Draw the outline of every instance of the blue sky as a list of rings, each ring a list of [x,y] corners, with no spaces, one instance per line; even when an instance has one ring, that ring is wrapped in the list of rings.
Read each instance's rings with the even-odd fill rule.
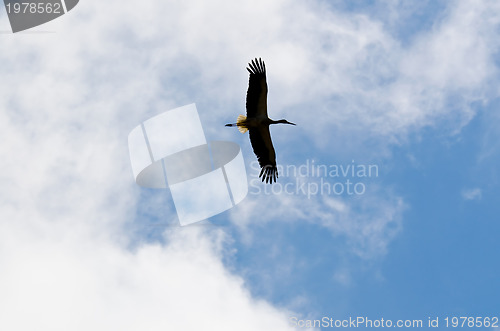
[[[439,317],[442,330],[447,316],[499,317],[499,170],[499,42],[500,6],[494,1],[302,1],[249,2],[158,1],[136,4],[111,1],[104,3],[80,2],[70,13],[24,33],[11,34],[5,11],[0,13],[1,46],[0,127],[3,132],[0,199],[0,311],[8,312],[0,320],[0,328],[8,330],[197,330],[209,327],[220,330],[320,330],[312,328],[295,328],[290,319],[315,320],[326,316],[341,320],[352,318],[423,320]],[[250,184],[248,197],[233,209],[191,226],[179,227],[170,191],[141,188],[134,183],[127,147],[127,134],[143,121],[165,111],[195,102],[208,140],[227,140],[241,145]],[[267,67],[269,117],[287,119],[298,126],[273,126],[271,131],[279,165],[295,167],[313,163],[329,166],[376,165],[378,176],[319,177],[281,173],[273,193],[255,192],[265,186],[255,181],[254,156],[247,136],[224,126],[244,112],[248,74],[244,67],[253,57],[262,57]],[[294,189],[325,182],[331,185],[349,179],[363,186],[363,194],[305,194]],[[282,191],[288,183],[292,193]]]

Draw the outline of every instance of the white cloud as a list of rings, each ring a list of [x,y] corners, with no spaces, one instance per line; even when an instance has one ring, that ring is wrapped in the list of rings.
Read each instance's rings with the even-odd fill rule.
[[[220,243],[224,235],[218,230],[208,234],[196,227],[176,229],[167,234],[168,246],[148,244],[140,247],[133,252],[91,235],[82,234],[79,229],[54,225],[28,235],[22,220],[6,229],[6,221],[2,224],[0,289],[2,293],[0,304],[2,311],[1,328],[7,330],[106,330],[110,329],[133,330],[141,329],[156,330],[174,329],[193,330],[209,327],[225,330],[288,329],[287,315],[262,301],[252,299],[241,279],[227,272],[220,260]]]
[[[166,245],[144,244],[130,252],[130,231],[124,227],[133,219],[137,194],[129,164],[126,138],[130,129],[152,114],[193,99],[197,92],[185,78],[177,79],[177,59],[191,53],[202,58],[206,44],[198,44],[206,35],[199,22],[188,21],[185,32],[196,35],[183,34],[176,26],[181,23],[173,7],[159,2],[159,8],[124,6],[122,2],[95,4],[82,2],[71,13],[43,27],[58,33],[4,36],[0,54],[2,81],[0,91],[0,128],[5,138],[0,146],[1,166],[0,274],[1,310],[0,328],[7,330],[105,330],[170,329],[195,330],[213,326],[223,330],[289,329],[288,313],[251,297],[242,279],[224,269],[218,240],[210,230],[180,229],[166,235]],[[197,91],[204,91],[203,84],[195,86]],[[219,77],[207,77],[208,82]]]
[[[466,200],[480,200],[482,196],[482,190],[479,188],[475,188],[471,189],[466,189],[462,190],[461,194],[463,199]]]
[[[286,181],[286,178],[281,178],[281,182],[275,184],[271,190],[268,186],[262,185],[259,191],[255,182],[250,181],[250,191],[248,197],[230,213],[234,223],[240,228],[244,239],[247,243],[251,243],[253,238],[252,226],[264,224],[271,222],[301,222],[318,225],[330,231],[333,236],[344,238],[347,244],[347,251],[362,258],[369,259],[382,256],[387,252],[387,246],[402,228],[402,216],[406,206],[402,199],[392,194],[383,193],[377,184],[366,184],[370,188],[365,195],[338,195],[315,189],[315,180],[302,178],[306,186],[297,185],[293,182]],[[335,183],[335,179],[325,178],[326,182]],[[294,184],[287,187],[287,183]]]
[[[470,106],[471,101],[486,101],[499,95],[494,87],[498,70],[494,60],[498,47],[497,29],[500,21],[498,4],[490,1],[476,2],[465,1],[449,8],[432,29],[421,32],[408,44],[403,44],[392,36],[382,24],[363,15],[353,16],[348,19],[328,12],[321,14],[327,18],[308,25],[318,31],[311,37],[308,29],[298,35],[299,40],[308,40],[307,63],[297,62],[292,73],[301,79],[285,79],[295,83],[286,85],[286,89],[301,92],[295,96],[283,98],[280,106],[298,104],[294,109],[308,109],[293,115],[299,123],[316,129],[311,134],[318,145],[335,151],[344,149],[357,140],[377,139],[382,140],[381,145],[406,138],[407,133],[414,132],[425,126],[438,126],[447,132],[456,133],[475,115]],[[280,69],[279,77],[287,77],[281,74],[287,65]]]
[[[349,270],[345,268],[344,269],[340,269],[334,272],[333,279],[337,282],[344,286],[348,286],[351,285],[352,281],[352,277]]]

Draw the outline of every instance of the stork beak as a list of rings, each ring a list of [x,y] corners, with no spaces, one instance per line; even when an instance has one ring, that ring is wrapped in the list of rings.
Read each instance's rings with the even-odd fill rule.
[[[297,125],[295,123],[289,122],[287,120],[287,123],[293,125]]]

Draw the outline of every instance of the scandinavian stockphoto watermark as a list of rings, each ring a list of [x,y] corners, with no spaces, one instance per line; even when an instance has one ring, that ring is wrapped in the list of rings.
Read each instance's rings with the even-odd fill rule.
[[[227,141],[213,141],[207,142],[195,103],[167,111],[148,119],[133,129],[128,136],[128,142],[132,171],[137,184],[147,188],[170,189],[175,208],[181,225],[186,225],[204,220],[232,208],[246,197],[248,190],[247,177],[243,157],[240,147],[235,143]]]
[[[465,314],[461,316],[429,316],[419,319],[390,319],[382,317],[372,318],[365,316],[350,316],[346,318],[338,318],[329,316],[325,316],[315,319],[303,319],[293,315],[289,319],[290,326],[296,329],[309,328],[319,328],[323,329],[332,328],[340,328],[344,329],[349,328],[406,328],[412,329],[421,328],[425,328],[430,329],[442,327],[449,328],[491,328],[495,329],[499,327],[499,320],[498,316],[475,316]]]
[[[13,33],[23,31],[48,22],[57,18],[65,14],[72,9],[78,4],[79,0],[43,0],[39,1],[33,0],[4,0],[4,4],[11,27]]]
[[[257,161],[252,162],[250,166],[251,170],[254,174],[249,184],[249,193],[257,195],[260,194],[274,194],[303,195],[309,198],[316,195],[357,196],[365,194],[369,180],[375,178],[379,177],[379,168],[377,164],[362,164],[358,163],[353,160],[349,163],[341,164],[322,164],[318,163],[314,160],[306,160],[303,164],[297,165],[293,164],[277,166],[280,181],[271,185],[261,185],[260,180],[257,178],[260,171],[260,167]]]

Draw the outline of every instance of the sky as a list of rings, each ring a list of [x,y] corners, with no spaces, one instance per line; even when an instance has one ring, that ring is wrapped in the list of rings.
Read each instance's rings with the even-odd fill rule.
[[[422,327],[442,329],[462,316],[490,322],[474,329],[500,330],[500,302],[499,215],[500,108],[500,3],[492,0],[422,1],[363,1],[323,0],[299,1],[151,1],[135,2],[85,0],[62,17],[24,32],[12,34],[5,10],[0,11],[0,183],[0,330],[326,330],[344,328],[324,324],[354,320],[422,322]],[[180,227],[170,191],[149,189],[135,185],[126,141],[131,130],[150,117],[195,102],[207,140],[233,141],[241,146],[248,177],[249,192],[244,201],[228,211],[187,227]],[[285,118],[298,126],[276,125],[271,128],[280,174],[276,185],[261,184],[248,135],[223,126],[244,112],[248,80],[247,63],[256,56],[266,61],[269,117]]]

